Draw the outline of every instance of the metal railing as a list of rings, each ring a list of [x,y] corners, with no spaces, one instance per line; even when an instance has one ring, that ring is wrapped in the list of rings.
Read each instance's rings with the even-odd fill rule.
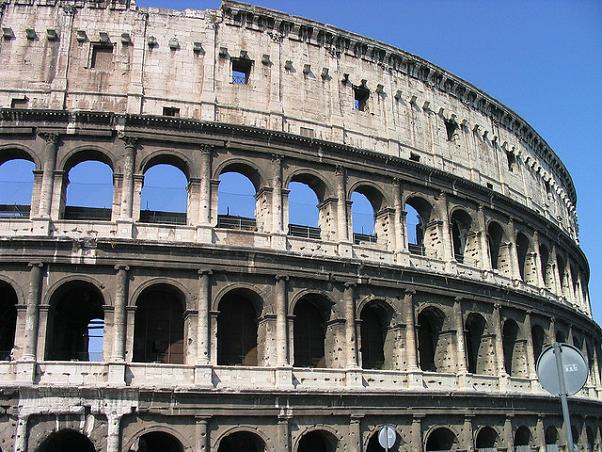
[[[256,221],[254,218],[250,218],[238,216],[222,215],[218,215],[217,227],[227,229],[234,229],[250,231],[256,231]]]
[[[293,224],[288,224],[288,235],[299,237],[314,239],[321,239],[321,229],[318,227],[312,227],[303,225]]]
[[[418,255],[425,256],[425,249],[424,245],[420,244],[415,244],[409,243],[408,246],[408,251],[412,254]]]
[[[63,218],[68,220],[101,221],[111,221],[112,217],[112,210],[107,208],[84,207],[76,206],[66,206],[64,211]]]
[[[30,205],[22,205],[14,204],[10,205],[2,204],[0,207],[0,218],[29,218],[30,214]]]
[[[362,242],[373,243],[377,243],[377,235],[375,234],[370,234],[354,233],[353,236],[354,244],[359,244]]]
[[[232,72],[232,83],[238,85],[244,85],[248,83],[248,76],[245,72],[233,71]]]
[[[140,222],[145,223],[155,223],[175,225],[185,225],[187,222],[187,214],[179,212],[171,212],[148,210],[140,210]]]
[[[172,364],[184,364],[184,354],[176,352],[147,352],[142,354],[140,357],[136,356],[133,362]]]

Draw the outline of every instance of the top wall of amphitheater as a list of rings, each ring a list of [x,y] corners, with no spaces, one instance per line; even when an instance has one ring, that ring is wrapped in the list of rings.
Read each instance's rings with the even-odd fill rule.
[[[180,117],[247,125],[303,135],[412,160],[464,178],[517,201],[551,221],[577,240],[576,201],[575,189],[565,167],[541,137],[515,113],[475,87],[431,63],[377,41],[304,19],[225,0],[220,10],[180,11],[141,9],[129,4],[106,0],[100,2],[40,0],[6,0],[0,6],[3,35],[0,50],[3,83],[0,87],[0,107],[14,107],[106,111],[120,113],[163,115],[165,108],[177,109]],[[238,58],[252,62],[248,84],[232,83],[231,66]],[[101,45],[113,46],[112,60],[101,67],[93,67],[94,47]],[[358,88],[370,90],[365,107],[354,109],[354,94]]]

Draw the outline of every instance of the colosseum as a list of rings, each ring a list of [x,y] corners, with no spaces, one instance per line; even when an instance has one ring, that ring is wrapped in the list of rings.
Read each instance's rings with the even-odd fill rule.
[[[340,452],[381,451],[376,434],[384,424],[395,426],[395,451],[566,451],[560,404],[537,383],[536,359],[552,341],[573,343],[587,358],[591,374],[585,387],[570,400],[573,435],[581,450],[602,450],[602,329],[593,321],[588,291],[589,267],[578,241],[575,189],[567,169],[541,136],[517,114],[481,90],[432,63],[381,42],[301,17],[227,0],[216,10],[166,10],[138,8],[132,0],[5,0],[0,5],[0,164],[29,164],[30,197],[19,203],[0,193],[0,450],[20,452]],[[185,178],[184,209],[153,208],[143,201],[153,169],[167,166]],[[91,187],[86,202],[73,202],[74,172],[90,162],[108,170],[110,198],[106,206],[94,205]],[[244,216],[223,209],[221,185],[228,174],[243,178],[252,188],[252,213]],[[296,224],[291,199],[300,186],[315,194],[317,224]],[[371,228],[362,230],[353,225],[359,198],[371,205]]]

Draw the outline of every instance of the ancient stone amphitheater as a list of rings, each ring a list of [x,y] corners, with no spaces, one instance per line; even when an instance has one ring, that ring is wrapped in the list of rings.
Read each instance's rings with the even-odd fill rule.
[[[602,431],[601,329],[592,320],[588,290],[589,266],[578,244],[575,190],[569,173],[541,136],[517,114],[477,88],[429,62],[388,45],[314,21],[226,0],[218,10],[175,11],[144,9],[116,0],[5,0],[0,5],[0,163],[28,160],[33,170],[31,203],[1,205],[0,226],[0,385],[0,447],[2,451],[279,452],[380,451],[376,433],[385,423],[396,426],[396,451],[471,450],[562,450],[566,445],[559,403],[540,388],[534,372],[541,349],[555,340],[574,344],[587,356],[591,373],[586,387],[571,400],[573,434],[581,450],[600,450]],[[152,211],[140,203],[146,173],[158,165],[173,165],[187,177],[186,212]],[[112,209],[69,204],[69,172],[88,160],[107,164],[112,174]],[[228,172],[246,176],[254,188],[254,218],[219,212],[219,178]],[[311,188],[318,199],[319,225],[289,224],[289,198],[294,182]],[[353,226],[353,194],[365,195],[374,210],[374,230],[361,233]]]

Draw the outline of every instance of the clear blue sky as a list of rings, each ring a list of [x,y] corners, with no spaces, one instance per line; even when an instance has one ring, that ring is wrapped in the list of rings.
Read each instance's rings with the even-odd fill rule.
[[[296,1],[256,0],[255,4],[310,18],[380,40],[421,56],[471,82],[514,110],[532,125],[556,151],[571,173],[578,192],[578,210],[581,243],[591,265],[590,291],[595,318],[602,323],[602,246],[597,234],[602,225],[599,179],[602,173],[602,1],[508,0],[447,0],[410,2],[399,0]],[[170,210],[179,192],[181,211],[185,206],[185,180],[182,174],[157,169],[151,177],[152,168],[147,174],[141,207],[156,210]],[[250,215],[254,204],[253,197],[230,194],[225,179],[220,187],[220,214],[230,208],[231,215]],[[217,8],[219,1],[145,0],[138,2],[139,6],[200,9]],[[304,206],[316,204],[312,193],[291,193],[291,212],[308,211]],[[363,212],[353,218],[354,225],[362,225],[369,233],[371,218],[366,200],[354,199],[354,207]],[[0,192],[23,186],[5,181],[20,179],[8,164],[0,167]],[[80,166],[76,174],[70,174],[73,189],[80,184],[89,199],[91,179],[87,169]],[[110,204],[111,174],[107,169],[105,185],[109,186],[107,194],[97,186],[99,208]],[[72,195],[70,204],[90,205],[89,200],[77,200]],[[304,220],[291,215],[291,223]],[[24,200],[15,202],[29,203],[25,194]]]

